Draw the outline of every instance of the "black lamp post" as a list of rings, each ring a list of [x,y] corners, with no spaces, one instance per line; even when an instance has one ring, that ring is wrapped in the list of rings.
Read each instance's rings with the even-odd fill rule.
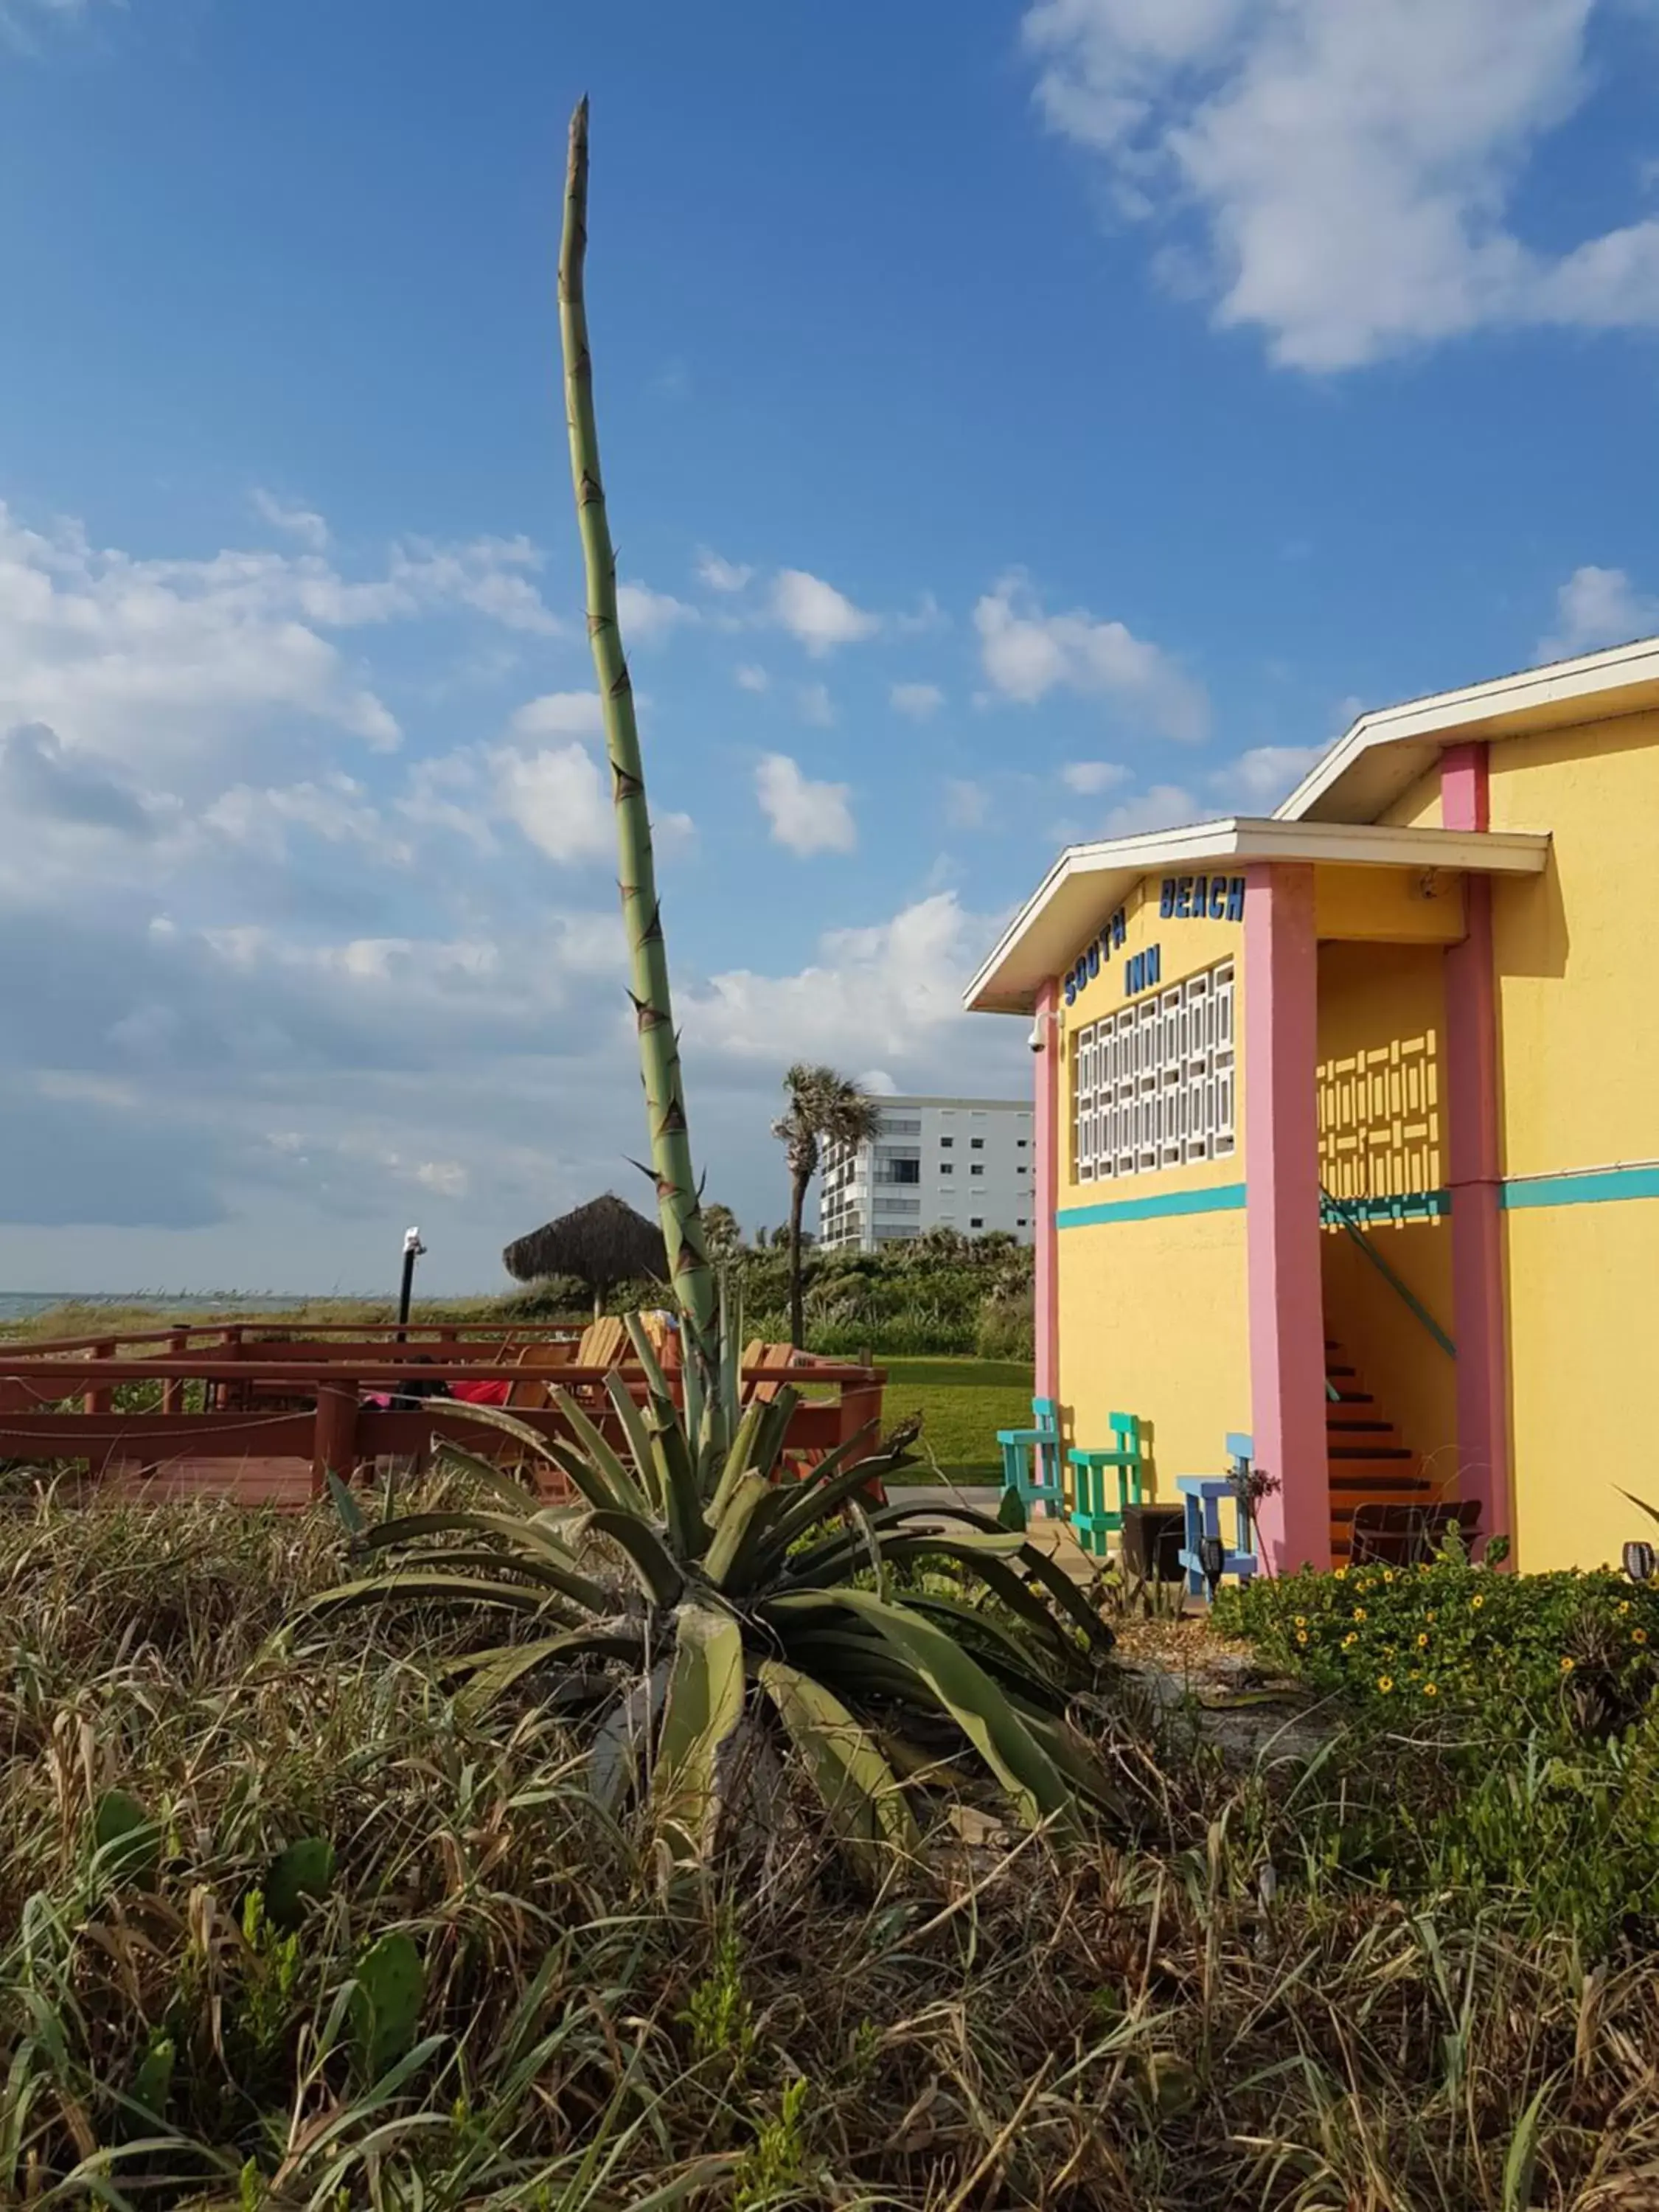
[[[416,1261],[426,1250],[417,1228],[412,1227],[407,1231],[404,1240],[402,1273],[398,1310],[398,1342],[404,1341],[410,1315]]]

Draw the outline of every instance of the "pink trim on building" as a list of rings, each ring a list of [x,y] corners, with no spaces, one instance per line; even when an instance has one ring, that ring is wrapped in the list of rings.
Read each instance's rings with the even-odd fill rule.
[[[1498,1018],[1490,878],[1471,874],[1465,878],[1466,935],[1445,959],[1449,1183],[1452,1193],[1453,1337],[1457,1347],[1456,1391],[1460,1494],[1481,1502],[1481,1531],[1490,1536],[1511,1529],[1500,1135],[1498,1091]],[[1443,823],[1448,829],[1485,832],[1489,827],[1488,747],[1472,742],[1449,748],[1442,756]]]
[[[1058,1210],[1061,1040],[1057,1013],[1059,986],[1052,981],[1042,986],[1037,998],[1036,1016],[1042,1046],[1033,1055],[1034,1086],[1033,1139],[1034,1165],[1035,1394],[1057,1401],[1059,1383]]]
[[[1328,1570],[1331,1558],[1317,1142],[1317,949],[1312,866],[1257,863],[1246,871],[1244,926],[1244,1118],[1252,1431],[1256,1466],[1283,1486],[1262,1504],[1257,1523],[1268,1566],[1281,1574],[1307,1563]]]

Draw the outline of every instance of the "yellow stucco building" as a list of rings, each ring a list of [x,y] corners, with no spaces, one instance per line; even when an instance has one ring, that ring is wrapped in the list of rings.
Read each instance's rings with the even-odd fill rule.
[[[1659,641],[1650,641],[1362,716],[1271,819],[1229,819],[1067,849],[974,980],[967,1004],[1029,1022],[1036,1078],[1037,1393],[1058,1401],[1066,1443],[1103,1443],[1112,1411],[1136,1413],[1147,1424],[1155,1495],[1173,1498],[1176,1475],[1221,1472],[1227,1432],[1250,1432],[1257,1465],[1282,1484],[1261,1513],[1261,1543],[1276,1569],[1341,1557],[1358,1504],[1430,1498],[1478,1500],[1483,1534],[1508,1534],[1522,1568],[1605,1562],[1644,1528],[1620,1490],[1659,1498],[1641,1376],[1659,1295],[1659,1042],[1644,945],[1659,865]]]

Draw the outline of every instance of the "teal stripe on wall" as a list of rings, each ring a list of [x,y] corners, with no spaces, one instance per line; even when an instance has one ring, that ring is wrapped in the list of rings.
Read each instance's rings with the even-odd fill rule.
[[[1506,1182],[1503,1188],[1501,1202],[1505,1210],[1592,1204],[1624,1200],[1659,1198],[1659,1167],[1642,1166],[1605,1170]]]
[[[1197,1190],[1164,1193],[1138,1198],[1061,1209],[1056,1214],[1057,1227],[1064,1229],[1243,1209],[1246,1202],[1246,1186],[1241,1182]]]

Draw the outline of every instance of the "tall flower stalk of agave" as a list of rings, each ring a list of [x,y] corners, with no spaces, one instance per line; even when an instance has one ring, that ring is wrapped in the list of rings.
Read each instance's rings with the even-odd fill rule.
[[[619,852],[619,884],[649,1126],[651,1162],[675,1295],[683,1316],[688,1358],[708,1378],[719,1357],[716,1284],[707,1250],[690,1140],[633,692],[618,623],[614,553],[606,511],[596,428],[584,289],[588,169],[588,104],[584,96],[571,118],[558,289],[564,385],[573,477],[586,574],[587,625],[604,716]]]

